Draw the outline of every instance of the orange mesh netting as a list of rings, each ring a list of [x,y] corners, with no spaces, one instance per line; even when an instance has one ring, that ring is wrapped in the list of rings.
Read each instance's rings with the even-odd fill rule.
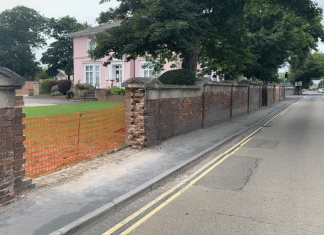
[[[26,139],[24,143],[26,150],[24,156],[26,159],[25,169],[27,177],[36,177],[77,163],[89,158],[95,157],[99,154],[112,150],[124,144],[125,140],[125,105],[123,104],[102,110],[91,111],[80,113],[65,114],[32,118],[24,118],[23,122],[26,126],[24,132]]]

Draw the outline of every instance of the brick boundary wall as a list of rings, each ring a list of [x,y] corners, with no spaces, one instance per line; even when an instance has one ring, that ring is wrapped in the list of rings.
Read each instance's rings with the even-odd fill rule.
[[[248,112],[252,112],[261,108],[262,102],[262,86],[258,85],[250,84],[248,91],[249,89],[248,99],[249,101]]]
[[[248,94],[249,96],[248,89],[249,85],[234,85],[232,88],[232,108],[231,106],[232,113],[231,117],[237,117],[246,114],[248,111],[248,100],[249,102]]]
[[[147,128],[147,129],[154,130],[153,134],[147,135],[148,139],[157,138],[158,143],[165,140],[178,135],[199,129],[202,127],[202,102],[201,95],[197,97],[190,97],[182,99],[175,98],[167,99],[162,99],[148,100],[147,103],[147,117],[150,121],[145,123]]]
[[[204,86],[203,99],[203,115],[202,119],[203,127],[208,127],[231,119],[231,108],[232,100],[231,96],[232,86],[231,84],[209,84]]]
[[[118,102],[125,102],[125,95],[114,95],[110,94],[110,92],[106,89],[98,89],[100,90],[95,90],[95,97],[99,100],[115,101]]]
[[[16,96],[14,108],[8,108],[0,109],[0,131],[1,129],[0,139],[0,204],[7,202],[13,199],[16,195],[20,194],[24,190],[36,186],[32,184],[32,180],[26,177],[24,168],[25,160],[23,156],[25,149],[23,145],[25,138],[23,134],[24,125],[21,120],[26,116],[22,111],[22,107],[24,104],[22,96]]]
[[[121,102],[125,102],[125,95],[114,95],[110,94],[110,92],[106,89],[98,89],[96,90],[95,91],[95,96],[98,100],[103,101],[112,101]],[[72,89],[72,90],[74,93],[74,97],[75,99],[79,99],[79,98],[83,97],[83,93],[87,91],[88,90],[78,90]]]
[[[279,101],[283,101],[285,99],[285,95],[286,91],[285,86],[280,86],[279,89],[279,98],[280,96]]]
[[[259,85],[237,85],[206,82],[196,86],[185,86],[163,85],[156,79],[133,78],[122,84],[125,86],[126,92],[125,100],[126,106],[126,144],[134,148],[138,149],[155,145],[169,138],[202,128],[211,126],[229,120],[233,117],[237,117],[261,108],[263,95],[265,96],[267,104],[272,104],[275,99],[281,99],[273,96],[280,96],[280,87],[277,92],[274,92],[274,85],[263,86]],[[262,93],[265,88],[266,94]]]
[[[274,102],[279,102],[280,100],[280,87],[276,85],[274,87]]]
[[[29,89],[34,89],[34,81],[26,81],[24,86],[20,89],[17,89],[16,91],[16,95],[28,95],[29,93]]]
[[[266,84],[262,86],[262,106],[268,106],[274,103],[275,103],[275,85],[268,85]]]

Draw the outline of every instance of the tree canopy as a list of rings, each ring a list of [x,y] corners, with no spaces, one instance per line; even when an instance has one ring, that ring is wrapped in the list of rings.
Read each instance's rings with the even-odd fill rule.
[[[153,59],[159,58],[160,63],[182,59],[182,68],[196,72],[198,61],[202,66],[201,72],[205,73],[222,67],[222,72],[236,76],[242,74],[248,77],[269,81],[274,79],[278,69],[282,64],[298,57],[304,52],[316,47],[317,38],[324,38],[323,28],[320,23],[322,11],[312,0],[234,0],[230,1],[216,0],[148,0],[144,1],[138,0],[120,0],[120,5],[100,14],[98,22],[102,24],[115,20],[122,20],[120,26],[114,27],[96,36],[97,48],[90,53],[94,60],[108,56],[107,65],[113,58],[130,60],[150,55]],[[101,4],[110,0],[101,0]]]
[[[308,54],[302,67],[295,67],[291,66],[290,69],[290,81],[293,82],[298,81],[302,81],[303,87],[304,88],[309,88],[313,79],[314,80],[320,79],[324,77],[324,53],[315,52],[313,53]]]
[[[23,6],[18,6],[10,10],[6,10],[0,13],[0,66],[6,67],[10,69],[28,80],[33,79],[33,76],[40,70],[39,63],[35,61],[34,49],[38,49],[45,45],[46,45],[47,23],[46,18],[34,10]]]
[[[294,63],[294,60],[300,60],[301,56],[308,53],[311,49],[316,49],[318,38],[324,39],[324,34],[323,27],[321,24],[321,13],[320,9],[312,18],[311,15],[300,15],[294,8],[290,9],[278,4],[271,4],[265,3],[254,7],[255,9],[259,9],[258,14],[254,14],[253,11],[247,11],[247,24],[249,29],[251,42],[250,47],[250,52],[256,57],[256,61],[249,65],[243,70],[243,74],[249,78],[256,78],[271,82],[278,80],[277,73],[278,69],[285,63]]]
[[[202,42],[212,45],[208,39],[214,41],[214,36],[222,33],[231,31],[235,32],[237,28],[241,27],[240,21],[244,7],[244,0],[234,0],[230,1],[216,0],[211,1],[179,0],[170,1],[166,0],[149,0],[145,1],[135,0],[121,0],[119,7],[114,9],[110,8],[107,12],[102,12],[98,20],[99,23],[106,23],[111,20],[118,19],[123,21],[120,26],[111,28],[108,32],[97,35],[96,40],[98,45],[91,55],[96,59],[101,58],[105,56],[109,56],[109,62],[114,58],[121,58],[126,57],[127,60],[135,59],[139,56],[151,55],[154,58],[158,58],[163,62],[174,59],[174,54],[178,55],[182,60],[182,68],[196,72],[199,49]],[[101,3],[106,2],[106,0],[102,0]]]
[[[56,40],[48,46],[50,47],[42,55],[41,62],[48,65],[48,69],[47,72],[48,76],[53,77],[58,73],[57,69],[64,70],[66,74],[70,77],[73,73],[73,39],[66,36],[67,34],[90,27],[87,23],[79,23],[74,17],[67,16],[57,19],[53,18],[49,19],[50,36]]]

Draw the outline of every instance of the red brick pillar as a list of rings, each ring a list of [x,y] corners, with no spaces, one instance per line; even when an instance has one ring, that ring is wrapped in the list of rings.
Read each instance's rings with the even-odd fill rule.
[[[144,119],[145,113],[145,88],[126,88],[125,91],[126,115],[126,143],[133,148],[138,149],[145,147],[145,143],[147,139],[146,137],[145,124],[145,117]]]
[[[0,204],[8,201],[12,199],[23,190],[27,188],[33,187],[31,180],[25,177],[24,165],[25,161],[23,155],[25,149],[23,145],[25,138],[23,134],[24,124],[23,126],[22,119],[26,116],[22,113],[23,97],[15,97],[15,90],[21,88],[24,83],[24,79],[11,71],[5,68],[0,67]]]

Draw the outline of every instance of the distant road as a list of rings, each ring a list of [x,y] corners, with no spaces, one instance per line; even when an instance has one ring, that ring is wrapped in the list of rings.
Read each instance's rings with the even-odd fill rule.
[[[55,98],[40,96],[24,96],[25,107],[26,106],[45,106],[61,104],[73,104],[73,102],[72,101],[68,101],[65,97]]]

